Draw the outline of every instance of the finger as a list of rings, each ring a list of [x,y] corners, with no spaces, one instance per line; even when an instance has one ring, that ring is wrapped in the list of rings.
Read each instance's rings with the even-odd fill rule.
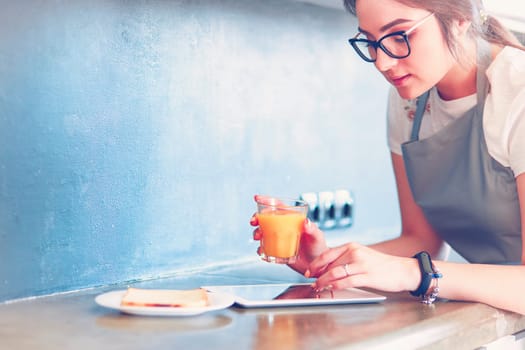
[[[344,265],[338,265],[332,268],[328,269],[322,274],[318,277],[315,283],[320,290],[329,285],[332,285],[337,281],[351,276],[350,267],[349,263]]]
[[[317,279],[313,285],[316,290],[323,290],[327,288],[335,289],[339,289],[364,286],[366,282],[366,275],[360,266],[355,264],[346,264],[342,265],[339,265],[331,269]]]
[[[309,268],[311,275],[315,276],[319,276],[323,270],[327,269],[331,265],[335,265],[333,264],[339,265],[343,263],[336,263],[347,251],[346,246],[338,246],[340,247],[335,247],[327,250],[322,253],[315,259],[310,263]]]
[[[308,235],[311,236],[318,237],[322,237],[323,233],[315,223],[310,220],[311,219],[306,218],[304,221],[303,226],[303,232]]]
[[[328,289],[337,290],[348,288],[356,288],[363,287],[367,286],[366,278],[366,274],[353,274],[353,275],[338,280],[334,280],[327,284],[319,283],[319,285],[317,280],[312,288],[319,291]]]
[[[277,200],[274,197],[256,194],[254,197],[255,202],[258,203],[268,205],[275,205],[277,204]]]
[[[256,240],[260,240],[262,238],[262,234],[259,228],[257,228],[253,230],[253,239]]]
[[[308,218],[304,220],[303,227],[303,234],[301,240],[305,242],[309,246],[315,250],[310,253],[314,256],[318,256],[324,251],[328,249],[324,236],[324,232],[313,222]]]
[[[259,224],[258,222],[258,218],[255,212],[250,219],[250,225],[253,226],[258,226]]]
[[[274,207],[278,209],[285,209],[289,207],[289,206],[278,199],[274,197],[262,195],[255,195],[254,198],[255,202],[259,204],[267,206]]]

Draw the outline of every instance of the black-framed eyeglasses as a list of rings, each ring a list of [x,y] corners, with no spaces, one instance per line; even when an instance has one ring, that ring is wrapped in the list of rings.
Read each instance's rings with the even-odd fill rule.
[[[374,41],[359,37],[363,33],[359,33],[354,37],[348,40],[350,44],[355,50],[361,58],[368,62],[375,62],[377,58],[377,49],[379,48],[385,52],[389,56],[393,58],[400,59],[408,57],[412,51],[409,43],[408,36],[416,29],[428,20],[435,13],[431,13],[406,30],[393,32],[383,36],[379,40]]]

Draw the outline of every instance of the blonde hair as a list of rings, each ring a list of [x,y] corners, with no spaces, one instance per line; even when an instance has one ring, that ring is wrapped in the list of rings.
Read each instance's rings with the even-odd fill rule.
[[[474,39],[481,38],[491,43],[501,46],[510,46],[525,50],[525,48],[513,34],[502,25],[500,21],[485,12],[481,0],[395,0],[410,7],[423,9],[434,13],[439,23],[444,37],[449,49],[456,59],[462,58],[462,48],[456,40],[452,30],[453,24],[455,20],[466,20],[472,23],[469,29],[469,35]],[[356,0],[344,0],[344,7],[351,13],[356,15]]]

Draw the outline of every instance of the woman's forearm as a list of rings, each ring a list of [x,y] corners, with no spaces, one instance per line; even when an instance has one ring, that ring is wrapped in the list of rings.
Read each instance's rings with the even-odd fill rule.
[[[410,257],[423,250],[429,252],[434,259],[446,259],[448,252],[448,247],[441,241],[426,240],[416,236],[406,235],[400,235],[402,236],[370,245],[368,246],[383,253],[399,256]]]
[[[439,282],[440,291],[439,296],[446,299],[475,301],[488,304],[496,307],[525,314],[525,298],[523,298],[523,292],[525,289],[525,266],[493,265],[477,264],[453,263],[438,261],[433,262],[443,275]]]

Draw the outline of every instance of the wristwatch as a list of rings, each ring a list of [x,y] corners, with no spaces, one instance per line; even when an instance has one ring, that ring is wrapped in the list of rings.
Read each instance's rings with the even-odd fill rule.
[[[437,271],[434,267],[429,253],[425,251],[421,251],[412,257],[417,259],[421,273],[421,281],[417,289],[413,291],[410,291],[410,294],[417,297],[421,296],[425,296],[428,290],[433,278],[439,278],[443,276]]]

